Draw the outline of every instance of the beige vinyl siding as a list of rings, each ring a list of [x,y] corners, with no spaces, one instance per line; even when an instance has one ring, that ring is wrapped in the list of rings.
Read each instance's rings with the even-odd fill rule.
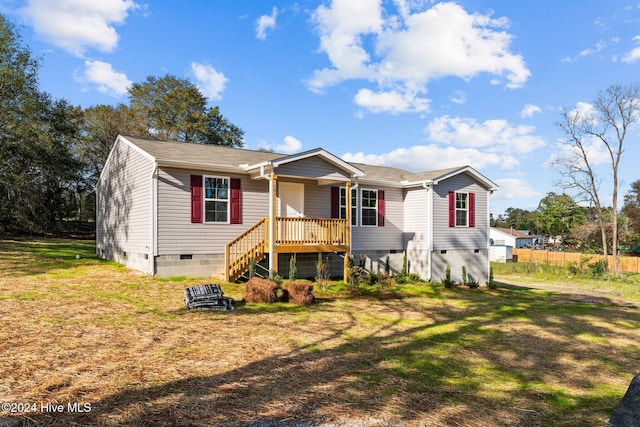
[[[310,157],[303,159],[281,165],[274,171],[280,176],[287,176],[306,177],[315,179],[338,180],[344,181],[349,179],[349,175],[343,171],[337,170],[337,167],[318,157]]]
[[[330,218],[331,214],[331,193],[330,186],[319,186],[316,181],[305,181],[305,191],[304,195],[305,199],[305,216],[313,218]]]
[[[443,181],[434,186],[434,251],[460,249],[488,249],[488,233],[489,227],[488,223],[487,204],[488,192],[465,174],[460,174]],[[449,227],[448,218],[448,191],[475,193],[475,227]]]
[[[418,273],[421,277],[427,278],[429,271],[428,267],[430,246],[429,225],[429,190],[423,188],[405,189],[404,196],[404,220],[405,226],[404,233],[407,258],[411,265],[410,273]]]
[[[403,250],[404,229],[403,189],[379,187],[368,185],[360,185],[358,188],[358,216],[361,211],[360,204],[362,188],[367,189],[383,190],[385,193],[385,224],[383,227],[377,226],[356,226],[352,227],[352,251],[358,251],[381,250]],[[327,198],[327,204],[329,205],[330,198]],[[362,223],[358,218],[358,224]]]
[[[268,181],[263,179],[252,180],[247,176],[167,168],[160,168],[158,175],[158,255],[183,254],[217,254],[224,253],[224,245],[262,218],[268,216],[269,206],[269,200]],[[209,175],[241,179],[242,207],[242,224],[212,223],[191,223],[191,187],[190,176],[195,175]]]
[[[97,250],[102,252],[105,258],[115,259],[131,267],[147,271],[152,252],[151,243],[151,176],[154,163],[139,150],[127,143],[118,141],[103,170],[97,188]],[[146,254],[147,260],[143,259]]]

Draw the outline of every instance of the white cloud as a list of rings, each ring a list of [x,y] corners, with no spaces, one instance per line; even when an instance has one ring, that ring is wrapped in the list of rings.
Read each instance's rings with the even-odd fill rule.
[[[540,192],[531,187],[530,183],[520,178],[505,178],[501,179],[495,179],[493,180],[501,189],[493,195],[492,199],[498,200],[519,199],[535,198],[540,196]]]
[[[132,83],[127,77],[125,73],[115,71],[111,64],[95,60],[85,60],[85,68],[82,73],[76,73],[74,77],[76,81],[84,83],[90,83],[96,85],[99,92],[116,97],[124,96]]]
[[[434,79],[450,76],[469,79],[481,73],[487,73],[498,77],[497,81],[511,88],[521,87],[530,75],[522,56],[511,53],[509,49],[513,37],[504,30],[508,23],[507,18],[493,19],[490,15],[470,14],[460,6],[451,2],[439,3],[424,11],[426,2],[420,2],[421,11],[416,10],[416,4],[403,0],[395,1],[400,15],[394,15],[388,10],[384,10],[380,0],[333,0],[329,6],[322,5],[315,10],[312,17],[320,38],[320,50],[328,55],[331,67],[316,70],[307,82],[309,89],[317,93],[346,80],[356,79],[367,80],[377,85],[377,90],[361,88],[358,94],[386,94],[401,93],[395,98],[407,105],[428,105],[428,100],[420,98],[420,94],[425,93],[428,82]],[[404,110],[380,108],[379,102],[358,104],[375,112],[425,111],[417,108]],[[362,100],[356,96],[356,102]]]
[[[259,149],[272,150],[281,153],[291,154],[298,151],[302,148],[302,144],[299,140],[292,136],[287,135],[283,140],[283,143],[278,145],[269,144],[265,141],[261,141],[259,145]]]
[[[119,37],[113,25],[122,24],[130,11],[139,7],[133,0],[55,0],[27,0],[27,5],[18,11],[33,27],[36,34],[44,40],[67,51],[75,56],[82,57],[87,49],[94,48],[104,52],[111,52],[117,47]]]
[[[195,62],[191,62],[191,68],[196,81],[196,84],[204,96],[211,100],[218,100],[222,98],[222,93],[228,80],[223,73],[216,70],[211,66],[206,64],[202,64]]]
[[[640,60],[640,47],[636,47],[625,55],[623,56],[622,61],[622,62],[631,63],[636,62],[639,58]],[[636,43],[640,41],[640,36],[635,36],[632,41],[636,42]]]
[[[484,122],[479,122],[472,118],[451,117],[446,115],[434,119],[428,124],[426,129],[430,139],[435,142],[464,147],[481,148],[488,152],[499,153],[528,153],[545,145],[544,139],[534,135],[535,127],[520,125],[514,126],[505,120],[499,119],[488,120]]]
[[[450,97],[451,102],[458,104],[464,104],[466,101],[466,93],[458,90]]]
[[[302,147],[302,143],[297,139],[292,136],[286,136],[283,141],[283,144],[278,145],[275,147],[276,151],[283,152],[288,154],[293,153],[299,151]]]
[[[528,118],[533,116],[536,114],[541,112],[541,108],[539,106],[531,104],[526,104],[520,114],[521,118]]]
[[[374,113],[388,112],[392,114],[396,114],[406,112],[425,112],[429,110],[429,100],[415,96],[415,94],[405,93],[399,92],[395,90],[384,92],[379,92],[375,93],[368,89],[361,89],[354,98],[356,104]]]
[[[263,15],[258,18],[256,22],[256,37],[261,40],[266,40],[266,34],[267,30],[274,29],[276,26],[276,21],[278,10],[276,7],[272,7],[272,15]]]
[[[471,148],[440,147],[434,144],[413,146],[408,148],[399,148],[384,154],[366,154],[362,152],[346,153],[341,157],[346,161],[395,167],[415,172],[434,170],[451,167],[470,165],[476,169],[480,169],[489,166],[498,166],[502,168],[511,168],[517,166],[519,162],[514,156],[483,152],[477,149]]]

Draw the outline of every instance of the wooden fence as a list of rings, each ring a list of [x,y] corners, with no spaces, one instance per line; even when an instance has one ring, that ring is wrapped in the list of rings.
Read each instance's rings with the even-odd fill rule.
[[[527,249],[518,249],[514,248],[512,251],[514,262],[517,255],[517,262],[541,263],[552,265],[564,266],[570,263],[574,263],[578,266],[584,266],[603,259],[603,255],[575,253],[571,252]],[[618,257],[618,264],[621,271],[635,273],[640,273],[640,257],[634,256],[628,256],[622,255]],[[608,258],[610,268],[612,268],[612,258],[610,255]]]

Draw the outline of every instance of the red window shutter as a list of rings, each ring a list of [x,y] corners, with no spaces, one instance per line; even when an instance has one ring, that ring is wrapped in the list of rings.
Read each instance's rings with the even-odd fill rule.
[[[241,185],[241,180],[236,178],[230,178],[230,224],[242,224],[242,208]]]
[[[331,218],[339,218],[340,216],[340,188],[338,187],[331,187]]]
[[[475,195],[474,193],[470,193],[468,194],[469,202],[469,227],[475,227]]]
[[[380,227],[385,225],[385,192],[382,190],[378,190],[377,195],[378,213],[378,226]]]
[[[202,175],[191,175],[191,223],[202,223],[203,221],[202,214],[203,216],[203,207],[202,202],[203,198],[202,189]]]
[[[449,205],[449,227],[455,227],[456,220],[455,209],[455,192],[450,192],[448,193]]]

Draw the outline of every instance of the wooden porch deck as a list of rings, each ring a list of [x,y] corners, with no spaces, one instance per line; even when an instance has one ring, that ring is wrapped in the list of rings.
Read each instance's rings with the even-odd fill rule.
[[[235,281],[247,271],[252,258],[258,263],[273,249],[272,256],[277,267],[277,255],[283,253],[350,252],[350,234],[347,219],[276,217],[274,226],[272,231],[269,218],[263,218],[247,230],[226,245],[225,252],[225,273],[227,281]],[[272,232],[275,240],[271,246],[269,239]]]

